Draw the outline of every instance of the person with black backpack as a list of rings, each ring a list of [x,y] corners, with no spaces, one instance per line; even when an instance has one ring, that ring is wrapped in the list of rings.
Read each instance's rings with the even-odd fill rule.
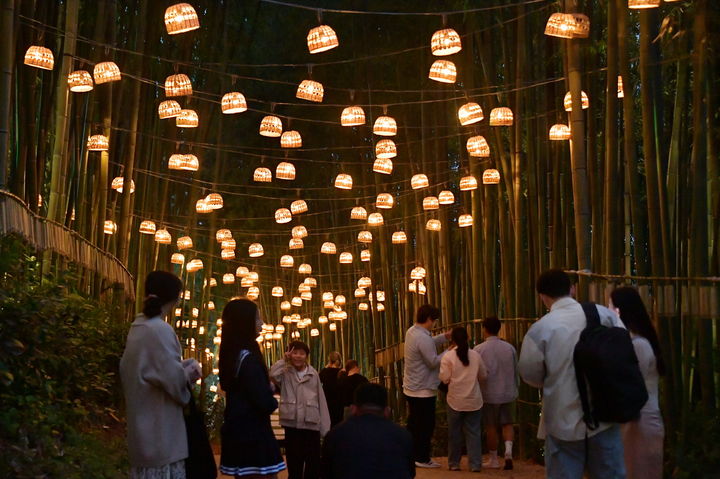
[[[587,424],[577,380],[574,360],[575,348],[588,322],[582,305],[571,297],[571,280],[563,270],[555,269],[543,272],[537,279],[536,289],[543,303],[550,311],[531,326],[523,340],[518,367],[522,379],[532,387],[543,388],[542,414],[538,437],[545,440],[545,456],[546,478],[581,479],[586,470],[591,478],[616,479],[625,478],[623,450],[619,424],[610,422],[598,422],[596,426]],[[608,329],[624,328],[617,315],[603,306],[593,305],[598,317],[598,323]]]

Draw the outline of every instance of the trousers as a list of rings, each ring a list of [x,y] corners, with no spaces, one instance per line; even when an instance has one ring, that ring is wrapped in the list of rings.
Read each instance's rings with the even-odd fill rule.
[[[413,438],[413,447],[415,461],[425,463],[430,461],[431,447],[431,442],[435,425],[435,409],[436,397],[419,398],[406,396],[409,411],[407,423],[407,428]]]

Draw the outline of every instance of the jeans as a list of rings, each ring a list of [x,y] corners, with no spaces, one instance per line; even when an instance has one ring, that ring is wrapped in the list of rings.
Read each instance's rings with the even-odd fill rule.
[[[430,461],[431,445],[431,441],[435,425],[435,407],[436,397],[419,398],[406,396],[409,411],[407,423],[407,429],[411,433],[413,440],[414,457],[415,461],[426,463]]]
[[[587,439],[587,452],[585,439],[574,441],[563,441],[547,435],[545,445],[546,478],[554,479],[581,479],[586,468],[590,479],[624,479],[626,475],[622,442],[619,425],[613,425],[612,427]]]
[[[448,405],[447,408],[448,432],[448,445],[449,449],[448,458],[448,466],[459,466],[462,454],[462,447],[464,441],[466,445],[469,464],[471,470],[480,470],[482,466],[482,442],[481,444],[482,409],[471,411],[456,411]]]
[[[311,430],[285,427],[285,441],[286,459],[289,479],[317,479],[320,475],[320,457],[321,453],[320,440],[320,432]]]

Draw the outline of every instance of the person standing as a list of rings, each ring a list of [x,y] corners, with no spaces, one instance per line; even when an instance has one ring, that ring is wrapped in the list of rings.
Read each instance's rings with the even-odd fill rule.
[[[545,439],[546,478],[581,479],[586,469],[591,479],[620,479],[625,477],[622,443],[619,424],[613,423],[599,423],[599,427],[593,430],[588,429],[583,419],[583,411],[573,362],[574,348],[586,324],[586,318],[582,306],[571,297],[571,282],[567,274],[559,268],[543,272],[536,281],[536,289],[542,302],[550,311],[531,326],[523,340],[518,366],[521,377],[529,385],[543,390],[542,413],[538,436]],[[601,323],[606,326],[624,327],[617,316],[604,306],[596,305]]]
[[[490,457],[482,466],[490,468],[499,468],[498,453],[498,427],[501,428],[505,447],[504,456],[504,470],[513,470],[512,453],[514,432],[513,428],[514,420],[515,401],[518,395],[517,366],[517,356],[515,348],[511,344],[497,337],[501,327],[500,320],[496,317],[488,317],[483,321],[482,328],[485,340],[473,349],[480,354],[487,369],[487,379],[481,386],[484,401],[483,412],[483,419]]]
[[[609,308],[619,314],[620,318],[630,332],[634,348],[649,396],[640,413],[640,418],[622,425],[625,464],[628,479],[642,478],[653,479],[663,477],[663,452],[664,426],[659,407],[658,394],[659,377],[664,374],[665,368],[657,334],[642,300],[637,290],[631,287],[621,287],[611,291]]]
[[[223,334],[219,354],[219,376],[222,389],[226,394],[226,404],[221,432],[221,451],[220,470],[223,474],[236,477],[273,479],[277,477],[277,473],[286,467],[272,429],[270,416],[279,404],[273,396],[270,380],[256,337],[262,330],[262,322],[257,305],[248,299],[235,299],[227,303],[222,313]]]
[[[369,382],[367,378],[360,373],[360,369],[357,360],[351,359],[345,363],[344,369],[340,371],[338,382],[338,390],[343,411],[343,417],[346,418],[350,415],[350,407],[353,403],[355,390],[361,385]]]
[[[326,365],[319,373],[319,375],[328,406],[331,422],[331,427],[333,427],[343,420],[343,407],[338,387],[338,375],[341,371],[342,363],[340,352],[334,351],[328,355],[328,360]]]
[[[481,438],[483,398],[479,384],[487,378],[487,372],[479,353],[469,349],[467,330],[463,327],[455,327],[451,332],[451,339],[453,347],[442,357],[439,375],[439,379],[448,385],[447,402],[448,437],[448,465],[450,470],[460,470],[463,440],[466,446],[470,470],[474,472],[480,472],[482,465],[482,447]]]
[[[185,460],[188,456],[188,448],[183,410],[183,406],[189,402],[191,395],[190,384],[201,377],[200,365],[194,359],[182,360],[180,343],[173,329],[164,319],[174,307],[182,290],[182,283],[179,278],[169,272],[155,271],[146,276],[143,310],[131,325],[126,344],[120,363],[120,373],[127,411],[127,433],[130,467],[129,479],[144,479],[150,477],[160,477],[170,479],[186,479]]]
[[[404,349],[403,392],[407,400],[409,412],[407,422],[407,427],[413,438],[414,453],[416,466],[423,468],[437,468],[441,465],[431,459],[431,442],[435,425],[435,409],[437,390],[439,383],[438,375],[442,354],[437,354],[437,347],[446,343],[450,336],[450,331],[433,337],[430,332],[440,317],[440,310],[426,303],[418,309],[415,324],[406,331]]]

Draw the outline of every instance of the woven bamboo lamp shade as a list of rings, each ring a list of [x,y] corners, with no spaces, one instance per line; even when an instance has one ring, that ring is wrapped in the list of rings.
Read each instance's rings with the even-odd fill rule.
[[[407,243],[407,237],[405,232],[403,231],[397,231],[392,234],[392,239],[391,237],[392,244],[403,244]]]
[[[322,315],[318,317],[318,323],[320,324],[324,324],[328,323],[328,319],[327,316]]]
[[[282,148],[300,148],[302,145],[302,140],[301,136],[299,132],[294,130],[289,130],[282,133],[280,140],[280,144]]]
[[[415,174],[411,179],[411,185],[412,189],[421,189],[429,186],[429,182],[427,176],[424,174]]]
[[[590,24],[589,18],[585,15],[576,13],[554,13],[549,17],[544,33],[549,36],[569,39],[570,38],[586,38],[589,36]]]
[[[391,209],[394,205],[394,199],[392,195],[388,193],[382,193],[377,196],[376,201],[376,207],[382,209]]]
[[[441,229],[441,222],[435,219],[431,219],[427,221],[426,225],[426,229],[430,231],[440,231]]]
[[[165,93],[167,97],[174,97],[192,95],[193,91],[190,79],[186,74],[175,74],[167,77],[165,81]]]
[[[120,193],[123,193],[124,179],[123,177],[117,177],[112,180],[111,187],[111,189],[115,190]],[[130,194],[134,193],[135,189],[135,184],[133,180],[130,180]]]
[[[257,282],[259,279],[259,275],[257,272],[253,271],[248,273],[246,277],[247,278],[253,282]]]
[[[221,252],[221,259],[224,260],[232,260],[236,257],[234,249],[222,249]]]
[[[337,330],[337,325],[334,323],[330,323],[329,326],[329,331],[334,332]]]
[[[145,220],[143,221],[142,221],[139,228],[139,232],[143,234],[152,235],[154,235],[156,231],[156,225],[153,221],[149,220]]]
[[[564,107],[565,111],[570,112],[572,111],[572,97],[569,91],[565,96],[563,102]],[[581,91],[581,101],[582,109],[589,109],[589,99],[585,91]]]
[[[315,278],[311,277],[307,277],[304,281],[304,284],[308,285],[310,288],[314,288],[317,287],[317,281]]]
[[[39,46],[30,46],[26,52],[24,58],[24,64],[34,67],[47,70],[52,70],[54,66],[54,57],[52,51],[45,47]]]
[[[385,300],[385,292],[381,290],[377,290],[379,291],[376,291],[376,300],[379,302],[384,302]]]
[[[380,312],[384,311],[385,309],[385,308],[384,304],[380,303],[379,302],[376,306],[377,311]]]
[[[264,252],[264,250],[262,244],[258,243],[254,243],[250,245],[248,249],[248,253],[250,257],[259,257],[263,256]]]
[[[283,334],[285,331],[285,326],[281,324],[277,324],[279,325],[275,326],[275,332],[278,333]]]
[[[252,286],[250,287],[249,287],[247,292],[246,295],[247,299],[254,300],[255,300],[259,297],[260,291],[258,287],[256,286]]]
[[[191,154],[174,154],[169,157],[168,163],[168,169],[174,170],[193,171],[197,171],[199,168],[199,160],[195,155]]]
[[[364,111],[362,107],[358,106],[350,106],[343,109],[341,116],[341,125],[350,127],[355,126],[359,126],[365,124],[366,119]]]
[[[423,210],[435,210],[439,208],[439,201],[437,197],[433,196],[428,196],[423,199]]]
[[[206,306],[208,310],[215,310],[215,305],[213,301],[208,301],[207,306]]]
[[[357,281],[357,286],[360,288],[368,288],[370,287],[372,283],[371,278],[367,277],[362,277]]]
[[[324,292],[323,292],[321,297],[322,301],[332,301],[334,300],[334,296],[332,292],[328,291]]]
[[[423,282],[419,282],[417,288],[417,293],[421,295],[425,295],[426,294],[427,288]]]
[[[292,306],[290,302],[288,301],[282,301],[280,307],[280,308],[282,311],[286,311],[290,310]],[[288,319],[289,321],[289,316]]]
[[[640,9],[657,8],[660,4],[660,0],[628,0],[628,7],[632,9]]]
[[[164,16],[164,20],[168,34],[179,34],[194,30],[199,28],[199,20],[196,12],[192,6],[186,3],[178,3],[167,8]]]
[[[477,189],[478,185],[477,179],[474,176],[470,175],[461,178],[459,185],[461,191],[466,191],[473,190]]]
[[[453,28],[447,28],[436,31],[431,38],[431,51],[434,56],[445,56],[454,54],[462,50],[461,40],[459,35]]]
[[[622,76],[618,76],[617,85],[617,97],[620,98],[624,98],[624,88],[623,83]]]
[[[310,264],[302,263],[298,268],[298,273],[301,274],[312,274],[312,267]]]
[[[94,67],[93,74],[95,83],[99,85],[100,84],[116,81],[119,81],[121,78],[121,73],[119,68],[116,63],[109,61],[111,62],[102,62],[98,64]]]
[[[361,288],[357,288],[354,292],[354,297],[358,298],[367,296],[366,295],[366,293],[365,289]]]
[[[368,216],[368,225],[371,226],[379,226],[383,224],[384,224],[384,219],[381,213],[373,213]]]
[[[298,249],[303,249],[304,247],[304,243],[302,239],[298,238],[291,238],[289,241],[289,249],[293,250]]]
[[[344,306],[346,303],[346,299],[344,295],[337,295],[334,300],[335,304],[339,306]]]
[[[284,295],[284,291],[282,287],[280,286],[276,286],[272,288],[271,295],[274,297],[281,297]]]
[[[179,250],[189,249],[193,247],[193,242],[190,236],[184,236],[179,238],[178,237],[176,244]]]
[[[473,226],[473,217],[469,214],[462,214],[458,219],[458,226],[461,227],[468,227]]]
[[[321,253],[326,254],[336,254],[337,252],[336,246],[334,243],[330,242],[326,242],[322,244],[321,249]]]
[[[213,210],[217,210],[222,208],[224,204],[223,199],[221,195],[217,193],[211,193],[206,196],[205,200],[209,207]]]
[[[240,286],[246,288],[252,287],[254,283],[253,282],[250,278],[246,277],[242,277],[244,278],[241,278]]]
[[[276,116],[270,115],[266,115],[261,121],[259,129],[259,133],[261,136],[272,137],[280,137],[283,130],[282,125],[282,121]]]
[[[370,250],[366,249],[361,251],[360,258],[361,262],[369,262],[371,259],[371,254]]]
[[[302,298],[301,298],[298,296],[291,298],[291,305],[297,307],[302,305]]]
[[[496,169],[486,169],[483,173],[483,184],[500,184],[500,172]]]
[[[104,226],[103,230],[105,235],[106,234],[111,235],[115,233],[117,229],[117,227],[116,223],[111,220],[105,220],[104,222]]]
[[[90,151],[107,151],[109,148],[109,142],[108,138],[104,135],[93,135],[88,138],[87,143],[87,149]]]
[[[241,278],[245,277],[249,275],[249,271],[247,267],[243,266],[239,266],[236,270],[235,274],[236,276]]]
[[[352,220],[366,220],[368,215],[366,210],[364,207],[358,206],[352,208],[350,218]]]
[[[230,239],[225,239],[221,241],[221,248],[224,249],[235,249],[236,247],[236,240],[232,238],[228,238]]]
[[[443,83],[456,83],[457,71],[454,63],[448,60],[436,60],[431,66],[428,76],[432,80]]]
[[[221,102],[221,109],[223,114],[232,114],[241,113],[247,111],[247,104],[246,99],[242,93],[238,92],[230,92],[223,95]]]
[[[378,117],[374,123],[373,128],[373,134],[381,136],[395,136],[397,133],[397,124],[395,118],[388,116],[384,115]]]
[[[316,337],[320,334],[318,329],[316,328],[312,328],[310,331],[310,336],[312,337]]]
[[[322,102],[324,94],[324,89],[322,84],[316,81],[310,80],[303,80],[298,87],[296,93],[296,98],[303,99],[314,102]]]
[[[308,292],[311,290],[310,286],[306,284],[303,282],[304,283],[300,283],[298,287],[298,291],[299,293]]]
[[[171,244],[172,242],[172,238],[170,233],[165,229],[160,229],[156,231],[154,238],[155,241],[160,244]]]
[[[358,242],[366,244],[371,243],[373,239],[372,233],[369,231],[360,231],[358,234],[357,238]]]
[[[272,173],[270,169],[261,167],[255,169],[253,176],[253,180],[256,182],[272,182]]]
[[[222,280],[223,284],[232,284],[235,282],[235,278],[233,274],[229,273],[227,273],[223,275]]]
[[[483,136],[473,136],[467,140],[466,147],[469,155],[475,157],[490,157],[490,148],[486,140]]]
[[[88,71],[84,70],[72,71],[68,76],[68,84],[70,91],[75,92],[87,92],[93,90],[94,86],[92,77]]]
[[[373,171],[377,173],[386,174],[391,174],[393,170],[393,162],[388,158],[377,158],[373,165]]]
[[[293,228],[291,232],[292,237],[297,239],[304,238],[308,236],[308,233],[306,227],[301,225],[300,225],[293,227]]]
[[[178,116],[182,110],[181,106],[177,101],[173,100],[164,100],[158,107],[158,115],[160,119],[174,118]]]
[[[182,109],[179,114],[175,118],[176,122],[176,126],[182,128],[195,128],[199,126],[199,118],[197,114],[194,110],[190,109]]]
[[[335,180],[334,184],[335,188],[348,190],[352,189],[353,183],[352,177],[348,174],[338,174]]]
[[[217,230],[215,236],[216,241],[219,243],[223,243],[224,241],[231,240],[232,238],[232,233],[229,229],[223,228]],[[235,246],[234,242],[232,247],[236,247]],[[222,246],[225,247],[231,247],[229,246]]]
[[[214,278],[210,278],[209,282],[209,286],[212,287],[216,287],[217,285],[217,280]]]
[[[292,268],[294,265],[294,258],[290,255],[282,255],[280,259],[280,267],[287,268]]]
[[[411,270],[410,278],[413,280],[421,280],[425,278],[426,276],[426,272],[425,268],[419,266]]]
[[[303,200],[296,200],[291,203],[291,212],[294,216],[295,215],[307,212],[308,208],[307,203]]]
[[[490,118],[489,122],[491,126],[512,126],[514,118],[513,113],[511,109],[507,107],[498,107],[491,110]]]
[[[337,47],[339,44],[338,38],[336,33],[329,25],[321,25],[311,29],[307,36],[307,43],[309,51],[312,54],[320,53]]]
[[[186,264],[186,270],[189,272],[194,272],[198,271],[204,267],[203,263],[201,259],[193,259]]]
[[[290,210],[286,208],[281,208],[276,210],[275,215],[275,219],[276,223],[280,224],[289,223],[292,219],[292,215]]]
[[[185,258],[183,254],[181,253],[173,253],[171,256],[171,260],[170,260],[172,264],[177,264],[181,265],[184,264]]]
[[[296,170],[293,164],[288,162],[282,162],[277,165],[276,170],[276,178],[286,180],[294,180],[296,176]]]
[[[480,122],[484,119],[483,111],[479,104],[472,102],[468,102],[460,107],[458,111],[458,117],[460,124],[464,126]]]
[[[438,201],[440,205],[446,205],[453,204],[454,202],[454,195],[451,191],[447,190],[444,190],[439,193],[438,197]]]
[[[549,139],[556,141],[567,140],[571,139],[571,131],[568,125],[562,124],[555,124],[550,128],[549,135]]]
[[[397,156],[397,149],[395,144],[392,140],[388,139],[383,139],[378,142],[375,147],[376,155],[379,158],[393,158]]]
[[[353,257],[352,253],[348,252],[342,252],[339,256],[339,263],[344,264],[351,264],[353,261]]]

